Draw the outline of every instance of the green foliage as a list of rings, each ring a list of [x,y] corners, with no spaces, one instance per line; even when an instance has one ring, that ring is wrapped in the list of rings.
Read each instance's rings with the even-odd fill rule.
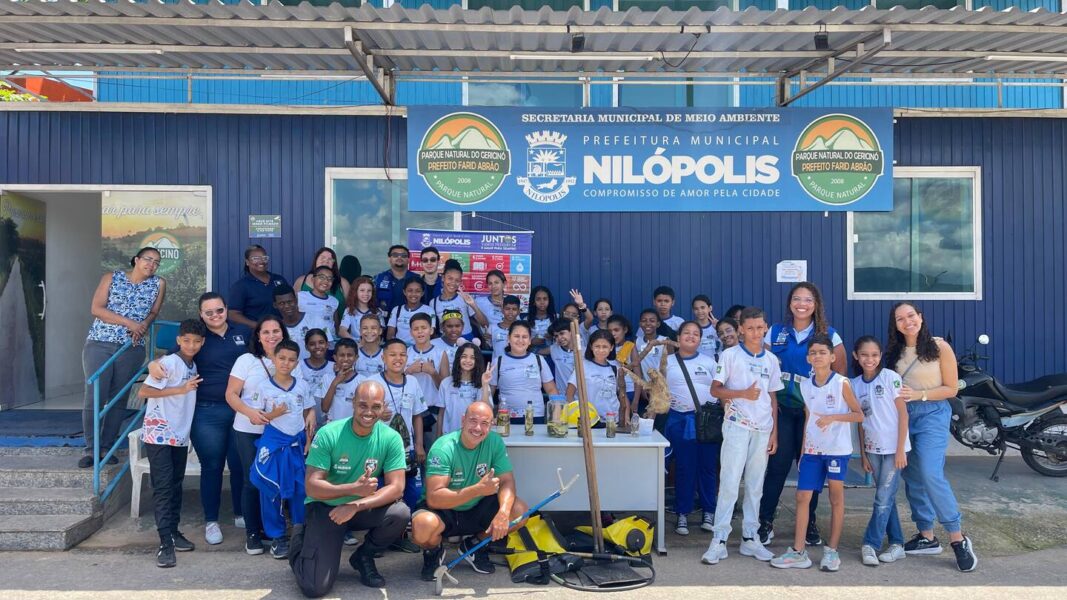
[[[14,88],[4,83],[0,83],[0,102],[31,102],[38,101],[37,98],[30,94],[20,92]]]

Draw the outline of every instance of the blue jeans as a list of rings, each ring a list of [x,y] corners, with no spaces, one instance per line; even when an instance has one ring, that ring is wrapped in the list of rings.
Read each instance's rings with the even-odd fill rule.
[[[672,410],[668,413],[665,431],[665,435],[670,442],[675,463],[675,509],[678,515],[686,515],[693,511],[694,490],[698,494],[702,509],[709,514],[715,512],[718,489],[718,479],[720,444],[700,444],[696,439],[695,412],[684,413]]]
[[[191,428],[191,440],[201,465],[200,496],[206,522],[219,521],[224,465],[228,463],[230,472],[231,500],[235,515],[242,515],[241,498],[244,480],[241,471],[235,443],[235,433],[232,428],[235,413],[225,402],[197,401]]]
[[[909,417],[909,433],[912,449],[908,456],[908,465],[901,474],[905,484],[905,492],[912,511],[912,519],[921,532],[933,529],[935,518],[949,534],[961,531],[961,516],[957,501],[944,473],[945,457],[950,431],[951,408],[946,400],[929,402],[907,402]]]
[[[895,455],[866,453],[873,470],[873,476],[876,486],[873,511],[866,530],[863,543],[880,550],[883,536],[888,536],[889,544],[904,545],[904,536],[895,500],[900,480],[899,473],[895,467]]]

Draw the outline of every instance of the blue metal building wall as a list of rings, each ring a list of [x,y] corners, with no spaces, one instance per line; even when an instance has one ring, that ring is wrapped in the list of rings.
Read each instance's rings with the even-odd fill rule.
[[[841,213],[706,213],[643,213],[587,214],[568,219],[553,213],[486,213],[484,217],[534,231],[533,283],[547,285],[559,295],[571,287],[580,287],[589,301],[601,296],[613,299],[616,309],[632,319],[651,302],[650,292],[658,285],[672,284],[678,293],[677,314],[689,317],[688,300],[698,293],[709,293],[719,314],[734,303],[763,306],[773,321],[782,319],[788,284],[775,283],[775,264],[782,259],[807,259],[810,279],[818,283],[825,295],[827,315],[849,344],[863,333],[886,337],[890,301],[846,301],[846,216]],[[982,242],[984,301],[919,301],[936,335],[952,334],[958,348],[982,332],[991,334],[991,369],[1009,382],[1067,370],[1067,346],[1062,342],[1067,323],[1062,305],[1067,293],[1067,213],[1067,181],[1067,120],[898,118],[895,135],[896,163],[901,166],[982,166]],[[464,217],[465,228],[503,228],[493,221]]]
[[[0,184],[212,185],[214,288],[224,290],[240,275],[240,255],[248,240],[243,234],[248,214],[282,214],[283,238],[265,241],[274,270],[291,277],[303,269],[307,258],[323,241],[325,167],[405,166],[405,120],[376,117],[39,112],[0,111]],[[561,296],[571,287],[581,287],[588,299],[610,296],[619,312],[634,318],[656,285],[674,284],[679,298],[678,314],[688,316],[688,299],[697,293],[709,293],[720,313],[733,303],[764,306],[773,320],[782,319],[787,285],[775,283],[775,264],[782,259],[807,259],[810,278],[822,287],[831,321],[848,341],[868,332],[885,337],[889,301],[846,301],[846,216],[839,213],[647,213],[566,215],[542,213],[493,213],[463,220],[468,228],[502,229],[501,222],[534,231],[534,283],[547,285]],[[983,331],[993,336],[991,369],[1009,382],[1067,369],[1067,313],[1062,309],[1067,287],[1067,119],[975,118],[898,119],[895,132],[896,163],[901,166],[980,166],[982,170],[982,244],[984,301],[920,301],[935,333],[953,333],[958,347]]]
[[[988,83],[992,85],[980,86],[946,85],[939,83],[917,83],[913,85],[838,85],[831,83],[797,100],[793,105],[800,107],[861,107],[878,106],[916,108],[998,108],[998,91],[992,80],[976,79],[980,83]],[[1032,84],[1055,83],[1048,80],[1004,80],[1008,84],[1001,89],[999,102],[1003,108],[1063,108],[1063,88]],[[774,85],[741,85],[740,90],[740,107],[765,107],[774,106]]]
[[[241,273],[242,253],[250,240],[246,237],[248,214],[282,214],[282,238],[258,240],[272,258],[271,269],[292,278],[306,268],[308,258],[324,240],[325,167],[403,167],[405,118],[320,116],[148,114],[140,113],[11,112],[0,113],[0,143],[5,159],[0,162],[0,182],[11,184],[211,185],[212,189],[213,288],[225,293]]]

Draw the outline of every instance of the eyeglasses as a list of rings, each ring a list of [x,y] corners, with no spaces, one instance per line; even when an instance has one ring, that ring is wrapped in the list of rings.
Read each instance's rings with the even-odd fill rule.
[[[226,312],[227,308],[221,308],[213,310],[205,310],[201,311],[203,316],[208,317],[221,316]]]
[[[335,278],[331,275],[327,275],[321,274],[323,275],[315,275],[314,278],[315,280],[332,282]]]
[[[410,254],[406,253],[398,252],[394,252],[389,254],[389,257],[394,258],[408,258]]]
[[[429,258],[431,257],[425,257],[427,258],[422,258],[422,262],[429,263],[434,262],[438,262],[439,258],[435,257]]]
[[[255,263],[265,263],[270,261],[270,257],[266,255],[261,256],[253,256],[249,258],[249,261]]]
[[[791,302],[802,304],[814,304],[815,302],[814,297],[806,297],[794,296],[791,298]]]
[[[157,266],[161,264],[161,260],[145,256],[141,257],[137,257],[141,260]]]

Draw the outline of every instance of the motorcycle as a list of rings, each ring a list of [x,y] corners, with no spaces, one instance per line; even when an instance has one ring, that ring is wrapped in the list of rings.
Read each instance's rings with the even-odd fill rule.
[[[951,432],[957,441],[970,448],[983,450],[999,457],[990,479],[999,482],[998,472],[1008,448],[1020,450],[1025,463],[1036,472],[1049,477],[1067,477],[1067,374],[1049,375],[1026,383],[1006,385],[982,370],[978,363],[989,358],[978,354],[978,347],[989,345],[989,336],[983,334],[965,355],[958,360],[958,395],[949,400],[952,408]]]

